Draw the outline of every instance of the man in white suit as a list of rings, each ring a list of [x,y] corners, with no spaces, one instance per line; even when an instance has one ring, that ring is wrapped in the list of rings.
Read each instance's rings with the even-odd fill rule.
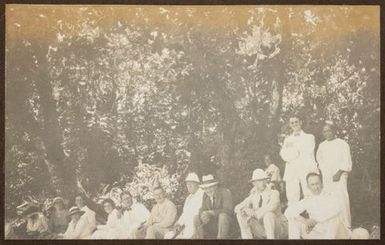
[[[243,201],[235,207],[235,211],[240,228],[242,239],[251,239],[255,238],[260,239],[281,239],[286,238],[287,222],[281,211],[279,192],[270,188],[267,184],[269,178],[265,172],[261,169],[256,169],[253,173],[252,178],[250,181],[253,185],[255,190]]]
[[[332,194],[324,191],[321,176],[316,173],[309,173],[307,177],[307,182],[312,194],[306,197],[302,200],[293,204],[286,209],[285,214],[288,220],[289,228],[289,239],[347,239],[351,237],[351,231],[344,225],[342,215],[341,217],[342,208],[341,203],[339,198]],[[302,217],[300,214],[305,211],[309,214],[309,218]]]
[[[285,171],[283,179],[286,184],[286,193],[289,205],[300,200],[301,187],[304,196],[310,196],[310,191],[307,186],[306,179],[307,174],[311,172],[318,172],[317,165],[314,155],[315,141],[314,135],[303,132],[301,120],[296,115],[289,118],[289,125],[292,130],[292,134],[285,139],[280,152],[282,159],[286,162]]]
[[[124,191],[121,195],[122,214],[121,221],[121,229],[119,235],[119,239],[136,239],[136,233],[141,226],[147,221],[150,216],[149,210],[141,203],[137,201],[134,201],[130,193]]]
[[[196,173],[189,173],[185,180],[186,186],[189,193],[185,201],[182,214],[176,222],[171,232],[167,234],[167,238],[174,237],[178,239],[193,239],[196,232],[194,222],[199,216],[199,211],[202,206],[204,192],[199,186],[200,182],[199,178]]]

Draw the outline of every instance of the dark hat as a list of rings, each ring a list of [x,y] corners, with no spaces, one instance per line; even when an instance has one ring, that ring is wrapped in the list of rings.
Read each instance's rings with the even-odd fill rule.
[[[39,213],[40,210],[39,209],[37,206],[30,206],[25,210],[23,211],[22,215],[27,216],[31,216],[35,214]]]
[[[79,214],[82,215],[86,212],[81,210],[77,207],[75,206],[69,209],[69,215],[68,213],[67,217],[71,216],[75,214]]]

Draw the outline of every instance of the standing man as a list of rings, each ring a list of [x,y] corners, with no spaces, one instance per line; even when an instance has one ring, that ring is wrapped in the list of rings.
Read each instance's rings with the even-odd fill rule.
[[[253,239],[253,237],[260,239],[281,239],[285,238],[287,223],[281,211],[279,192],[276,190],[271,189],[267,186],[269,177],[262,169],[256,169],[253,173],[252,178],[250,181],[253,185],[255,189],[255,192],[251,193],[247,198],[235,207],[235,211],[240,228],[242,239]]]
[[[196,234],[194,223],[195,219],[197,219],[199,215],[199,211],[202,206],[203,197],[204,193],[202,189],[199,187],[200,181],[198,175],[195,173],[189,173],[185,180],[186,186],[189,193],[186,199],[183,207],[183,211],[181,215],[175,224],[172,233],[176,238],[183,239],[192,239]]]
[[[344,224],[340,214],[342,210],[339,199],[332,194],[323,191],[323,186],[321,176],[316,173],[309,173],[307,176],[307,180],[308,186],[311,191],[312,195],[305,198],[298,202],[294,203],[285,210],[285,215],[288,219],[289,229],[289,239],[348,239],[350,236],[350,231]],[[305,218],[299,215],[305,211],[309,214],[309,218]]]
[[[142,203],[138,202],[134,203],[131,194],[127,192],[123,192],[121,195],[121,200],[122,210],[123,214],[121,218],[121,226],[122,224],[121,231],[119,237],[121,239],[135,239],[136,237],[135,235],[138,230],[138,228],[148,220],[150,216],[150,213],[146,207]]]
[[[303,132],[301,120],[296,115],[289,118],[289,125],[292,130],[292,134],[285,139],[280,152],[282,159],[286,162],[285,171],[283,179],[286,184],[286,193],[288,201],[288,206],[292,203],[300,200],[301,187],[304,196],[311,195],[306,183],[306,177],[309,172],[318,172],[317,165],[314,156],[315,140],[313,135]]]
[[[96,213],[92,210],[87,207],[84,203],[84,200],[82,195],[77,195],[75,198],[75,203],[78,208],[85,213],[80,217],[83,219],[84,219],[85,227],[85,229],[89,229],[88,230],[91,235],[96,228]]]
[[[156,202],[154,206],[151,211],[151,215],[147,221],[138,231],[136,237],[139,238],[143,238],[143,234],[145,234],[145,239],[163,239],[165,234],[167,233],[174,223],[176,219],[177,211],[175,204],[165,197],[165,191],[160,187],[156,187],[153,191],[153,195]]]
[[[326,139],[319,146],[317,153],[317,159],[322,175],[325,191],[334,192],[337,196],[341,198],[341,202],[343,206],[342,216],[347,227],[351,227],[351,217],[349,199],[347,184],[348,174],[352,168],[352,161],[350,152],[350,148],[346,141],[336,137],[336,132],[334,124],[331,122],[327,122],[323,128],[323,135]]]
[[[218,182],[212,175],[202,176],[202,183],[200,186],[205,193],[203,197],[202,207],[200,210],[199,219],[197,218],[195,223],[197,232],[197,238],[205,238],[228,239],[229,235],[233,205],[232,196],[230,190],[218,186]]]

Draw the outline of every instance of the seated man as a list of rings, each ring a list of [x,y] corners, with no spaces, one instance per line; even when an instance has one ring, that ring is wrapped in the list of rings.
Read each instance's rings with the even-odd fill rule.
[[[230,190],[218,186],[218,181],[216,181],[212,175],[206,175],[208,176],[203,176],[202,181],[201,187],[205,193],[203,199],[202,207],[200,210],[199,218],[195,218],[195,224],[197,236],[196,237],[200,239],[204,238],[215,239],[225,239],[229,238],[229,232],[233,207],[232,196]]]
[[[121,230],[119,238],[122,239],[135,239],[138,228],[148,220],[150,216],[150,212],[148,210],[142,203],[136,202],[134,204],[132,197],[130,193],[124,193],[124,191],[121,195],[122,212],[123,214],[121,218]]]
[[[342,207],[337,198],[330,194],[323,191],[323,186],[321,177],[319,174],[310,172],[307,176],[306,179],[308,187],[311,191],[312,195],[298,202],[294,203],[285,211],[285,214],[288,219],[289,227],[289,239],[348,239],[350,235],[350,232],[343,223],[343,220],[341,215]],[[309,218],[305,218],[299,215],[305,211],[309,214]]]
[[[85,205],[83,196],[79,194],[75,198],[75,203],[78,208],[82,211],[84,211],[84,213],[81,217],[83,220],[84,218],[86,228],[84,229],[88,229],[91,235],[96,228],[96,213]]]
[[[145,238],[146,239],[162,239],[166,233],[167,233],[174,223],[176,219],[177,211],[175,204],[165,197],[165,191],[160,187],[156,187],[153,191],[153,195],[156,203],[152,209],[151,214],[149,218],[145,224],[140,227],[136,233],[136,238],[141,239]]]
[[[241,231],[241,235],[242,239],[251,239],[254,237],[260,239],[283,239],[287,233],[287,223],[281,211],[279,192],[276,190],[271,189],[267,186],[269,177],[267,175],[262,169],[255,169],[252,178],[250,181],[253,185],[253,192],[243,201],[235,207],[235,211]]]
[[[184,204],[183,212],[178,220],[175,224],[172,231],[168,234],[169,238],[190,239],[194,238],[196,232],[194,224],[194,219],[196,219],[199,214],[199,211],[202,206],[202,202],[204,193],[202,189],[199,188],[200,180],[196,173],[189,173],[185,180],[188,192],[191,193],[187,197]]]

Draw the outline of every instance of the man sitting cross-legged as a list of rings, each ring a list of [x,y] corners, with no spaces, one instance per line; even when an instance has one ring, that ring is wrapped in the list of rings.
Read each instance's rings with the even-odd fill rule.
[[[281,211],[279,192],[268,187],[268,175],[261,169],[255,169],[252,178],[250,181],[253,185],[253,190],[247,198],[235,207],[235,211],[240,228],[242,239],[250,239],[254,238],[263,239],[284,239],[287,233],[287,223]]]
[[[321,176],[316,173],[309,173],[306,178],[308,186],[312,194],[306,198],[289,206],[285,213],[286,217],[288,218],[289,228],[289,239],[348,239],[350,235],[350,232],[347,227],[343,224],[343,220],[341,215],[342,209],[341,203],[340,203],[338,198],[329,193],[323,191],[323,186]],[[309,218],[305,218],[299,214],[305,211],[309,214]]]

